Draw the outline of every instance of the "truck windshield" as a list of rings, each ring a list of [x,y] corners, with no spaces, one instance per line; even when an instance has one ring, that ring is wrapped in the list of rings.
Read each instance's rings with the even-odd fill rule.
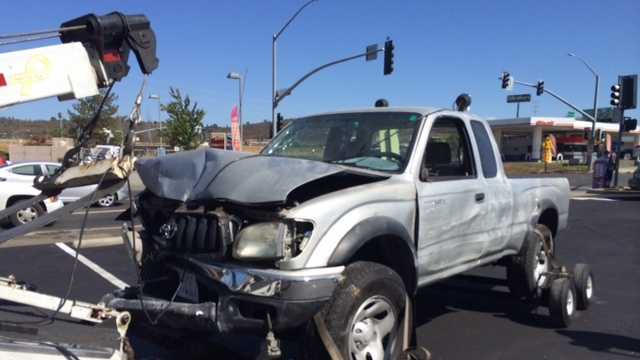
[[[401,112],[377,112],[375,113],[351,113],[316,116],[292,120],[289,126],[285,127],[262,152],[263,155],[300,158],[388,172],[402,172],[407,164],[419,126],[422,120],[422,115],[417,113]]]

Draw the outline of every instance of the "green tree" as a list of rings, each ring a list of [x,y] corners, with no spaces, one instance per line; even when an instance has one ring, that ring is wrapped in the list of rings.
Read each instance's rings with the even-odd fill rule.
[[[169,117],[164,134],[168,139],[169,144],[173,146],[178,146],[185,150],[190,150],[195,148],[201,143],[202,139],[203,120],[206,113],[204,110],[198,108],[197,102],[192,102],[188,95],[183,96],[179,89],[171,87],[170,92],[171,102],[162,105],[162,110],[166,112]]]
[[[111,131],[115,137],[111,139],[110,144],[117,144],[121,142],[123,128],[122,124],[123,118],[117,115],[119,107],[116,103],[118,98],[116,94],[111,93],[106,100],[99,119],[94,129],[92,144],[100,143],[103,144],[107,142],[107,135],[102,129],[107,129]],[[78,100],[68,112],[69,125],[68,126],[68,133],[71,137],[76,138],[80,132],[94,116],[98,109],[105,95],[105,91],[101,90],[100,94],[95,96]]]

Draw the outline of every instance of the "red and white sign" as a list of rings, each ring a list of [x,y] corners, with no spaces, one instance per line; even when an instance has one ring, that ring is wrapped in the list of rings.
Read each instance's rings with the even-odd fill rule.
[[[232,146],[232,151],[241,151],[241,147],[240,130],[239,118],[238,107],[234,106],[231,113],[231,124]]]

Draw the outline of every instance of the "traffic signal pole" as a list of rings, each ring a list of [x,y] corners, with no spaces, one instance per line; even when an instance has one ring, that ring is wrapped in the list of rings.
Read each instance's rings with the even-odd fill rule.
[[[588,119],[592,122],[592,128],[595,128],[595,118],[589,114],[585,112],[565,99],[545,87],[541,91],[548,94],[569,107],[573,109]],[[537,84],[528,83],[516,80],[515,79],[513,83],[534,88],[538,88]]]
[[[303,76],[292,85],[281,92],[276,92],[274,100],[274,108],[276,108],[283,99],[287,96],[291,94],[293,90],[297,87],[304,81],[319,71],[332,66],[349,61],[360,58],[369,56],[374,53],[384,52],[384,49],[378,49],[371,51],[367,51],[363,53],[334,61],[328,63],[320,66],[312,70]]]
[[[618,112],[619,116],[619,130],[615,146],[615,152],[616,156],[615,163],[615,171],[614,175],[613,184],[614,188],[617,188],[618,184],[619,175],[620,157],[622,149],[622,135],[625,130],[624,119],[624,109],[616,107],[614,111]]]

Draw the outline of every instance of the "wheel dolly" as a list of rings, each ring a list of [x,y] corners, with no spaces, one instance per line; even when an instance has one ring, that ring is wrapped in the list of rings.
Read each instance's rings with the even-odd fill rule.
[[[532,297],[532,304],[539,306],[547,306],[553,324],[558,327],[567,328],[575,316],[577,310],[586,310],[589,306],[593,295],[594,285],[593,273],[587,264],[580,263],[576,264],[571,272],[555,258],[554,254],[547,241],[542,241],[540,262],[544,261],[548,262],[548,268],[537,276],[535,292]],[[546,237],[536,228],[534,231],[538,237],[543,239]]]

